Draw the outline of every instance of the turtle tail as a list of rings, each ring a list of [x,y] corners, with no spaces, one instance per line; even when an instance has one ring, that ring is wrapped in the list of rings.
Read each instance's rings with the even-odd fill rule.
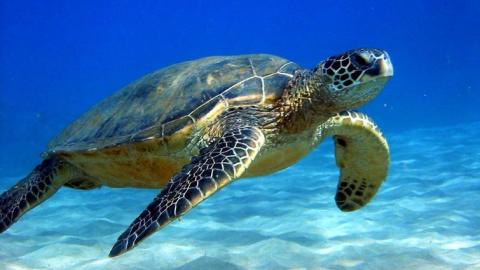
[[[4,232],[25,213],[53,195],[64,183],[73,177],[79,176],[80,170],[58,157],[50,157],[37,166],[28,176],[24,178],[8,190],[0,195],[0,233]]]

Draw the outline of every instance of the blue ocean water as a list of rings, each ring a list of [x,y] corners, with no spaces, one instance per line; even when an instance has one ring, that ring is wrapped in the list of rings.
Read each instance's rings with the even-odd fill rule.
[[[180,1],[169,3],[154,1],[19,1],[5,0],[0,3],[0,191],[6,190],[40,162],[40,155],[51,137],[89,108],[121,87],[147,73],[169,64],[205,56],[253,53],[272,53],[289,59],[309,68],[330,55],[352,48],[379,47],[390,52],[395,69],[395,76],[380,96],[360,110],[371,116],[385,132],[392,151],[391,171],[387,181],[373,201],[362,210],[346,214],[337,210],[333,200],[338,173],[333,160],[333,146],[328,141],[295,166],[270,176],[236,182],[203,203],[180,221],[173,223],[121,257],[110,259],[107,254],[116,238],[159,191],[154,190],[116,189],[105,188],[87,192],[63,189],[52,198],[26,215],[0,237],[0,269],[373,269],[480,269],[480,216],[477,205],[480,200],[480,117],[476,106],[480,100],[478,72],[480,41],[480,1],[303,1],[298,3],[289,1]]]

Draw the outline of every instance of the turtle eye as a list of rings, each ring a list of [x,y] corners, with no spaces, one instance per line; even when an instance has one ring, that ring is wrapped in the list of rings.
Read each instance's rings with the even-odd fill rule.
[[[369,55],[367,55],[359,53],[355,53],[351,55],[351,60],[354,65],[358,68],[361,69],[365,69],[371,66],[373,62],[373,58],[369,57]]]

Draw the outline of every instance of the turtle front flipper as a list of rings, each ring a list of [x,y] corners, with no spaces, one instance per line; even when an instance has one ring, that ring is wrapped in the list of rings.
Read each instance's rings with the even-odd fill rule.
[[[30,174],[8,190],[0,195],[0,233],[5,231],[25,213],[50,197],[67,181],[83,175],[81,171],[60,158],[53,157],[45,160],[33,170]]]
[[[338,207],[343,211],[353,211],[362,207],[368,203],[377,192],[379,188],[387,176],[389,165],[389,148],[386,140],[375,124],[370,118],[363,114],[355,112],[343,112],[332,117],[317,129],[320,140],[328,136],[333,136],[335,143],[335,149],[336,163],[340,170],[340,175],[335,200]]]
[[[124,233],[119,236],[109,255],[111,257],[120,255],[132,248],[145,238],[168,224],[177,218],[185,214],[191,209],[220,189],[242,175],[255,157],[265,141],[263,133],[257,127],[243,127],[225,132],[223,136],[207,147],[201,150],[199,155],[193,158],[190,164],[185,165],[179,173],[175,175],[161,192],[147,208],[138,216]]]

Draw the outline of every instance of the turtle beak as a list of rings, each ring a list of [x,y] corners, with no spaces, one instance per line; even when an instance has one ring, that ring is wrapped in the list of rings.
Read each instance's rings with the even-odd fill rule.
[[[375,59],[372,65],[367,69],[365,71],[364,77],[362,78],[362,82],[367,82],[371,81],[378,82],[383,84],[388,81],[393,77],[394,71],[392,63],[390,57],[387,52],[381,50],[373,49],[372,50],[375,56]]]
[[[383,53],[382,57],[378,60],[377,64],[379,68],[379,76],[384,77],[393,77],[394,71],[393,66],[391,62],[391,60],[387,52],[383,51]]]

